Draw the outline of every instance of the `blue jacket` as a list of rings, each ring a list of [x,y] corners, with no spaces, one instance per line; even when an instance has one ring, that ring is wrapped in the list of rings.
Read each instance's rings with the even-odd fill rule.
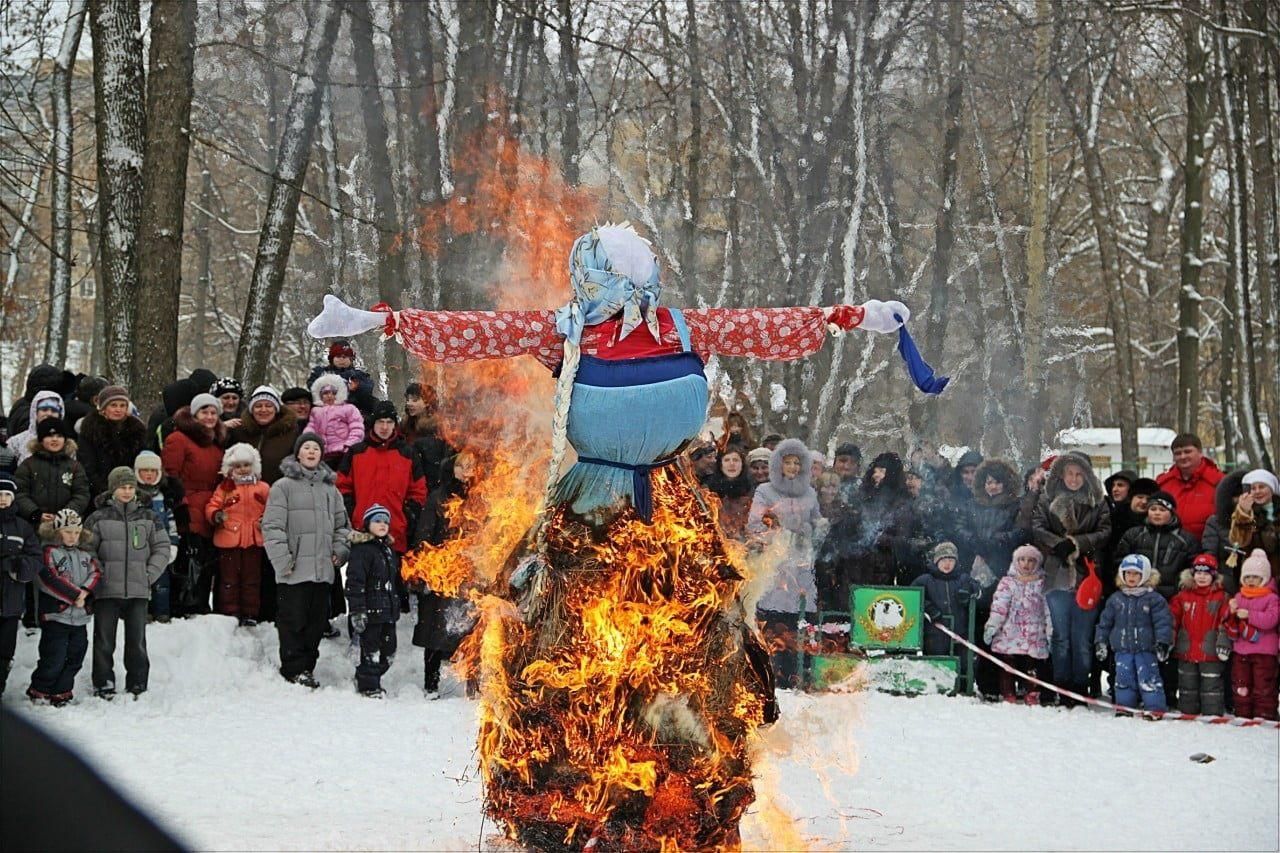
[[[1095,643],[1107,644],[1114,652],[1123,653],[1154,652],[1157,642],[1172,646],[1174,629],[1172,614],[1165,599],[1153,589],[1148,588],[1141,595],[1130,595],[1122,591],[1116,592],[1108,598],[1095,632]]]

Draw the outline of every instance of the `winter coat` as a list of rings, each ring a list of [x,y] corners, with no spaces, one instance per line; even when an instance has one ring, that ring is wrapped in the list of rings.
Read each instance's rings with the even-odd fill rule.
[[[1140,554],[1147,557],[1161,577],[1157,589],[1166,599],[1171,599],[1177,592],[1181,573],[1200,550],[1198,541],[1181,527],[1178,515],[1173,515],[1169,524],[1157,528],[1148,522],[1141,526],[1130,529],[1120,540],[1116,553],[1112,554],[1112,561],[1117,567],[1120,560],[1131,554]]]
[[[1110,510],[1104,498],[1101,485],[1087,457],[1075,452],[1068,452],[1055,459],[1032,514],[1032,542],[1045,556],[1046,590],[1074,589],[1087,572],[1083,557],[1094,560],[1100,573],[1105,572],[1107,565],[1105,547],[1110,537]],[[1066,488],[1062,476],[1067,463],[1078,464],[1085,472],[1085,482],[1075,494]],[[1078,551],[1065,561],[1053,553],[1053,547],[1069,536],[1075,540]]]
[[[51,365],[43,364],[34,368],[27,377],[23,396],[15,401],[9,412],[7,427],[7,435],[14,436],[29,428],[31,401],[38,392],[45,390],[53,391],[62,397],[64,404],[63,421],[70,427],[91,411],[89,406],[74,396],[82,375]],[[69,438],[77,437],[71,434]]]
[[[318,404],[311,410],[308,428],[324,440],[324,455],[340,454],[357,444],[366,436],[362,413],[355,405],[347,402],[347,387],[335,374],[323,374],[312,384],[312,392],[317,402],[321,400],[321,388],[332,387],[337,391],[336,403],[329,405]]]
[[[1157,485],[1175,499],[1178,514],[1184,528],[1198,540],[1202,536],[1206,521],[1215,511],[1215,490],[1224,475],[1213,461],[1206,457],[1190,478],[1184,479],[1176,465],[1156,478]]]
[[[67,438],[61,451],[52,454],[33,440],[29,445],[29,454],[15,473],[17,492],[15,504],[19,513],[33,525],[39,525],[44,513],[55,513],[65,508],[74,509],[82,518],[87,514],[90,503],[90,484],[83,467],[76,458],[77,443]]]
[[[1202,588],[1194,586],[1191,570],[1182,572],[1181,588],[1170,603],[1175,632],[1174,655],[1177,659],[1196,663],[1217,661],[1219,650],[1230,650],[1231,642],[1226,633],[1225,624],[1229,614],[1227,595],[1217,583]]]
[[[170,542],[167,532],[151,510],[135,499],[124,505],[105,493],[98,498],[95,510],[83,525],[93,536],[96,543],[96,552],[103,574],[103,580],[95,594],[98,599],[150,599],[150,586],[162,575],[170,560]]]
[[[415,456],[398,430],[386,442],[371,434],[363,441],[355,445],[339,464],[337,487],[344,497],[350,518],[359,519],[370,505],[381,504],[389,510],[392,547],[398,554],[403,554],[410,543],[410,533],[416,528],[417,518],[427,497],[426,481]]]
[[[380,539],[362,531],[352,531],[348,537],[351,544],[346,572],[345,592],[349,611],[353,614],[364,612],[370,624],[393,624],[399,619],[400,609],[395,580],[399,576],[400,559],[392,547],[389,537]]]
[[[281,463],[282,477],[271,487],[262,521],[262,532],[264,545],[275,572],[278,583],[293,584],[308,582],[333,583],[335,567],[346,560],[349,548],[348,538],[350,531],[347,513],[341,495],[334,485],[337,476],[323,462],[313,469],[306,469],[292,455]]]
[[[226,478],[215,490],[205,509],[206,519],[213,527],[213,544],[220,549],[248,549],[263,546],[264,541],[261,523],[268,500],[271,487],[259,479],[247,484],[238,484]],[[224,516],[220,524],[216,518],[220,511]]]
[[[1241,609],[1248,611],[1247,623],[1259,632],[1257,639],[1252,641],[1243,636],[1234,640],[1233,650],[1237,655],[1256,654],[1275,657],[1280,649],[1280,632],[1276,629],[1280,622],[1280,599],[1274,591],[1269,589],[1265,595],[1254,597],[1247,597],[1242,593],[1238,593],[1229,600],[1228,605],[1232,610]]]
[[[21,517],[13,504],[0,510],[0,616],[5,618],[21,616],[25,607],[27,584],[36,579],[41,563],[41,550],[34,528]]]
[[[413,645],[451,656],[476,623],[474,610],[465,599],[444,596],[432,591],[426,591],[418,594],[418,620],[413,630]],[[454,498],[466,496],[466,485],[454,477],[452,459],[441,464],[441,485],[431,492],[420,516],[416,536],[420,541],[436,546],[441,545],[456,533],[449,526],[444,507]]]
[[[1250,513],[1244,513],[1237,507],[1232,514],[1229,538],[1233,546],[1240,549],[1246,555],[1256,548],[1265,551],[1271,566],[1272,578],[1280,578],[1280,496],[1274,496],[1270,506],[1252,506]]]
[[[1173,646],[1174,622],[1169,606],[1164,597],[1150,587],[1144,587],[1140,594],[1130,594],[1121,590],[1109,597],[1103,610],[1095,632],[1095,643],[1106,644],[1113,652],[1130,654],[1144,652],[1154,652],[1157,642]]]
[[[1052,630],[1052,623],[1045,595],[1043,570],[1039,567],[1030,580],[1024,580],[1011,565],[1007,574],[999,580],[991,604],[991,611],[985,627],[994,631],[990,649],[998,654],[1023,655],[1042,660],[1049,658],[1049,643]]]
[[[1019,475],[1011,466],[999,460],[989,460],[978,466],[972,486],[972,500],[965,526],[965,539],[974,559],[970,572],[984,587],[984,604],[988,604],[998,579],[1012,562],[1014,549],[1028,541],[1031,531],[1018,527],[1018,518],[1021,501],[1021,488]],[[993,498],[986,495],[985,484],[988,477],[994,477],[1004,484],[1004,491]]]
[[[178,546],[182,533],[189,529],[189,521],[185,504],[185,497],[180,483],[162,474],[160,481],[152,487],[139,483],[137,487],[138,501],[151,509],[160,524],[165,530],[170,542],[170,564],[177,558]]]
[[[867,467],[858,490],[837,519],[823,542],[816,560],[817,573],[822,583],[821,599],[825,607],[848,609],[850,587],[856,585],[890,585],[911,576],[903,570],[912,565],[928,566],[919,557],[918,550],[926,544],[916,539],[911,497],[905,486],[905,473],[900,459],[895,454],[881,454]],[[876,467],[884,467],[887,475],[878,486],[874,481],[873,472]]]
[[[132,468],[136,457],[147,445],[147,431],[145,423],[135,417],[127,416],[121,421],[110,421],[96,410],[89,413],[82,422],[79,431],[77,458],[88,475],[91,493],[97,495],[107,490],[108,475],[113,468],[122,466]]]
[[[188,407],[184,407],[174,416],[175,430],[167,437],[161,454],[164,473],[180,482],[185,490],[187,506],[189,511],[191,532],[206,539],[212,536],[212,528],[207,519],[205,509],[220,478],[226,431],[220,420],[212,431],[196,421]]]
[[[787,439],[777,445],[770,459],[770,480],[756,488],[747,523],[747,534],[767,545],[783,542],[772,586],[759,600],[757,609],[789,613],[816,609],[818,600],[814,570],[814,544],[826,531],[826,522],[821,515],[816,492],[809,484],[811,469],[811,454],[798,439]],[[788,480],[782,475],[782,461],[787,454],[800,456],[801,470],[795,478]]]
[[[373,381],[368,373],[353,366],[348,368],[340,369],[330,364],[314,366],[308,379],[308,386],[312,387],[321,375],[334,375],[341,378],[344,389],[349,390],[347,383],[354,378],[358,384],[356,390],[349,392],[350,402],[360,410],[363,416],[371,415],[374,407],[378,401],[374,393]],[[319,399],[317,394],[315,398],[318,405]]]
[[[60,537],[50,522],[43,522],[39,530],[40,539],[45,543],[38,579],[39,596],[38,611],[40,620],[57,622],[73,626],[86,625],[91,619],[92,597],[102,581],[102,570],[93,550],[93,535],[87,528],[81,530],[78,546],[69,548],[62,545]],[[76,608],[74,604],[82,590],[91,594],[84,608]]]
[[[941,624],[962,637],[969,638],[968,610],[970,601],[976,600],[982,593],[981,585],[968,574],[960,572],[958,568],[946,574],[935,566],[929,572],[914,579],[910,585],[924,588],[924,609],[931,621],[926,622],[925,629],[927,633],[934,634],[937,641],[945,643],[952,642],[951,638],[942,633],[935,625]]]
[[[245,443],[255,448],[260,455],[262,468],[261,478],[269,486],[281,477],[280,462],[293,452],[293,445],[299,434],[297,414],[286,407],[281,410],[273,421],[265,426],[259,425],[250,414],[246,416],[241,425],[231,430],[226,443],[228,447],[236,443]]]
[[[50,399],[56,400],[59,406],[65,408],[61,396],[53,391],[45,390],[36,393],[30,402],[28,425],[26,429],[10,437],[7,442],[7,448],[15,454],[19,465],[32,453],[32,444],[36,439],[35,425],[37,408],[40,403]]]
[[[445,461],[457,453],[440,435],[437,418],[434,414],[424,413],[416,417],[405,417],[400,424],[400,429],[416,458],[420,469],[424,476],[428,494],[441,486],[443,479],[442,466]]]
[[[958,549],[957,570],[969,572],[974,558],[972,519],[977,494],[981,484],[977,477],[976,469],[984,464],[981,453],[971,450],[965,452],[948,475],[941,491],[946,511],[943,517],[938,520],[936,541],[952,541]],[[964,485],[963,469],[971,465],[975,466],[975,477],[972,487]],[[1017,483],[1016,473],[1006,486]],[[998,563],[1002,568],[1005,563]]]
[[[742,541],[746,539],[746,529],[755,488],[745,470],[738,478],[728,479],[718,472],[712,479],[708,488],[720,498],[719,524],[723,535],[731,539]]]

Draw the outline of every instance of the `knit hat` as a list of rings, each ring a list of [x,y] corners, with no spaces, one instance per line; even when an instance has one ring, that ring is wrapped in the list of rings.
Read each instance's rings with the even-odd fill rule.
[[[61,415],[64,410],[63,402],[60,397],[52,396],[40,399],[36,405],[36,411],[51,409],[56,411]]]
[[[1140,496],[1151,496],[1161,491],[1156,481],[1150,478],[1139,478],[1133,482],[1130,491],[1131,496],[1135,495]]]
[[[311,403],[315,402],[309,389],[296,386],[286,389],[280,397],[281,401],[286,404],[295,401],[304,399]]]
[[[55,514],[52,526],[54,530],[69,529],[79,529],[83,526],[81,517],[75,510],[68,508],[64,508]]]
[[[1176,512],[1176,499],[1166,491],[1158,490],[1150,495],[1149,500],[1149,505],[1161,506],[1172,512]]]
[[[283,402],[278,392],[271,385],[261,385],[254,389],[249,401],[250,409],[256,403],[262,401],[270,402],[278,412],[283,408]]]
[[[371,522],[381,520],[390,524],[391,516],[388,508],[380,504],[375,503],[368,507],[363,513],[361,523],[362,528],[367,531]]]
[[[239,381],[232,377],[224,377],[217,380],[210,388],[210,394],[216,397],[220,397],[225,394],[229,393],[233,393],[242,398],[244,395],[244,390],[242,385]]]
[[[936,566],[943,559],[948,557],[953,559],[958,560],[958,550],[955,544],[949,541],[944,541],[937,544],[932,550],[930,554],[930,561]]]
[[[1043,554],[1034,545],[1024,544],[1015,549],[1012,556],[1012,563],[1015,568],[1022,557],[1029,557],[1033,559],[1037,567],[1043,565]]]
[[[1142,578],[1140,585],[1146,585],[1155,572],[1150,561],[1144,554],[1130,554],[1123,558],[1119,566],[1117,574],[1118,579],[1122,579],[1124,572],[1141,572]]]
[[[323,454],[325,446],[323,438],[316,433],[308,431],[301,434],[296,440],[293,447],[294,456],[296,456],[304,443],[311,442],[315,443]]]
[[[189,410],[193,416],[202,408],[211,407],[220,412],[221,410],[221,402],[212,394],[203,393],[195,395],[190,404]]]
[[[846,442],[841,444],[836,448],[835,457],[846,456],[850,456],[861,461],[862,456],[861,449],[855,444],[850,442]]]
[[[123,486],[137,486],[137,479],[133,469],[126,466],[118,466],[110,471],[108,478],[108,491],[113,492],[117,489]]]
[[[1197,555],[1192,559],[1191,568],[1194,572],[1199,571],[1208,572],[1216,575],[1219,570],[1217,558],[1213,554],[1207,553],[1202,553]]]
[[[1271,490],[1274,495],[1280,495],[1280,481],[1275,474],[1264,469],[1256,469],[1245,474],[1241,481],[1243,486],[1247,487],[1259,483],[1265,485]]]
[[[100,411],[105,409],[111,403],[117,401],[122,401],[129,403],[130,399],[126,388],[120,385],[109,385],[102,389],[98,396],[98,407]]]
[[[750,465],[760,461],[769,462],[773,453],[765,447],[759,447],[750,451],[747,455],[747,463]]]
[[[781,434],[775,433],[771,433],[766,435],[765,435],[761,441],[762,445],[772,442],[780,442],[785,438]]]
[[[330,361],[337,357],[355,358],[355,353],[354,349],[348,340],[340,338],[336,340],[330,345],[328,357]]]
[[[1265,551],[1256,547],[1243,562],[1240,572],[1240,579],[1251,576],[1261,578],[1263,586],[1271,579],[1271,566]]]
[[[41,441],[45,438],[52,435],[56,435],[65,437],[66,433],[64,421],[59,417],[52,417],[38,422],[35,426],[35,432],[37,440]]]
[[[134,469],[135,473],[145,470],[152,470],[163,471],[161,456],[149,450],[142,450],[136,457],[134,463]]]
[[[16,484],[10,477],[2,477],[0,480],[0,494],[7,493],[12,497],[16,497],[16,493],[17,489]]]
[[[398,412],[394,404],[390,401],[380,400],[374,406],[370,418],[370,424],[376,423],[377,421],[387,419],[394,421],[398,421]]]

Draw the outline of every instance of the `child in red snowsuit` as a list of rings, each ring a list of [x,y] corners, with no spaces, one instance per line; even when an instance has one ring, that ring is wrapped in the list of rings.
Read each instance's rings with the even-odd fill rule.
[[[1224,677],[1232,643],[1225,632],[1229,609],[1215,555],[1201,554],[1193,559],[1191,568],[1181,571],[1179,590],[1170,603],[1175,629],[1174,656],[1177,662],[1178,688],[1178,708],[1182,713],[1220,715],[1225,712]]]

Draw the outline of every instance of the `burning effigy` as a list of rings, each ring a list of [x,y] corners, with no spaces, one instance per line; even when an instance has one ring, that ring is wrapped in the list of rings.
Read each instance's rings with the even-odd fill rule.
[[[357,310],[330,296],[308,331],[318,338],[381,330],[425,362],[447,365],[531,355],[555,375],[546,483],[532,501],[526,476],[510,455],[494,454],[484,484],[446,509],[460,536],[406,557],[404,579],[472,605],[477,622],[455,659],[467,678],[477,681],[482,707],[478,746],[488,812],[514,841],[536,850],[703,850],[739,848],[739,820],[754,798],[749,748],[753,732],[777,716],[767,652],[741,596],[746,577],[718,531],[715,500],[701,491],[680,454],[702,429],[709,401],[703,366],[710,355],[796,360],[818,351],[830,331],[898,332],[910,315],[902,303],[873,301],[857,306],[680,310],[662,306],[658,262],[648,242],[626,224],[596,227],[576,239],[569,256],[570,301],[558,310],[481,311]]]

